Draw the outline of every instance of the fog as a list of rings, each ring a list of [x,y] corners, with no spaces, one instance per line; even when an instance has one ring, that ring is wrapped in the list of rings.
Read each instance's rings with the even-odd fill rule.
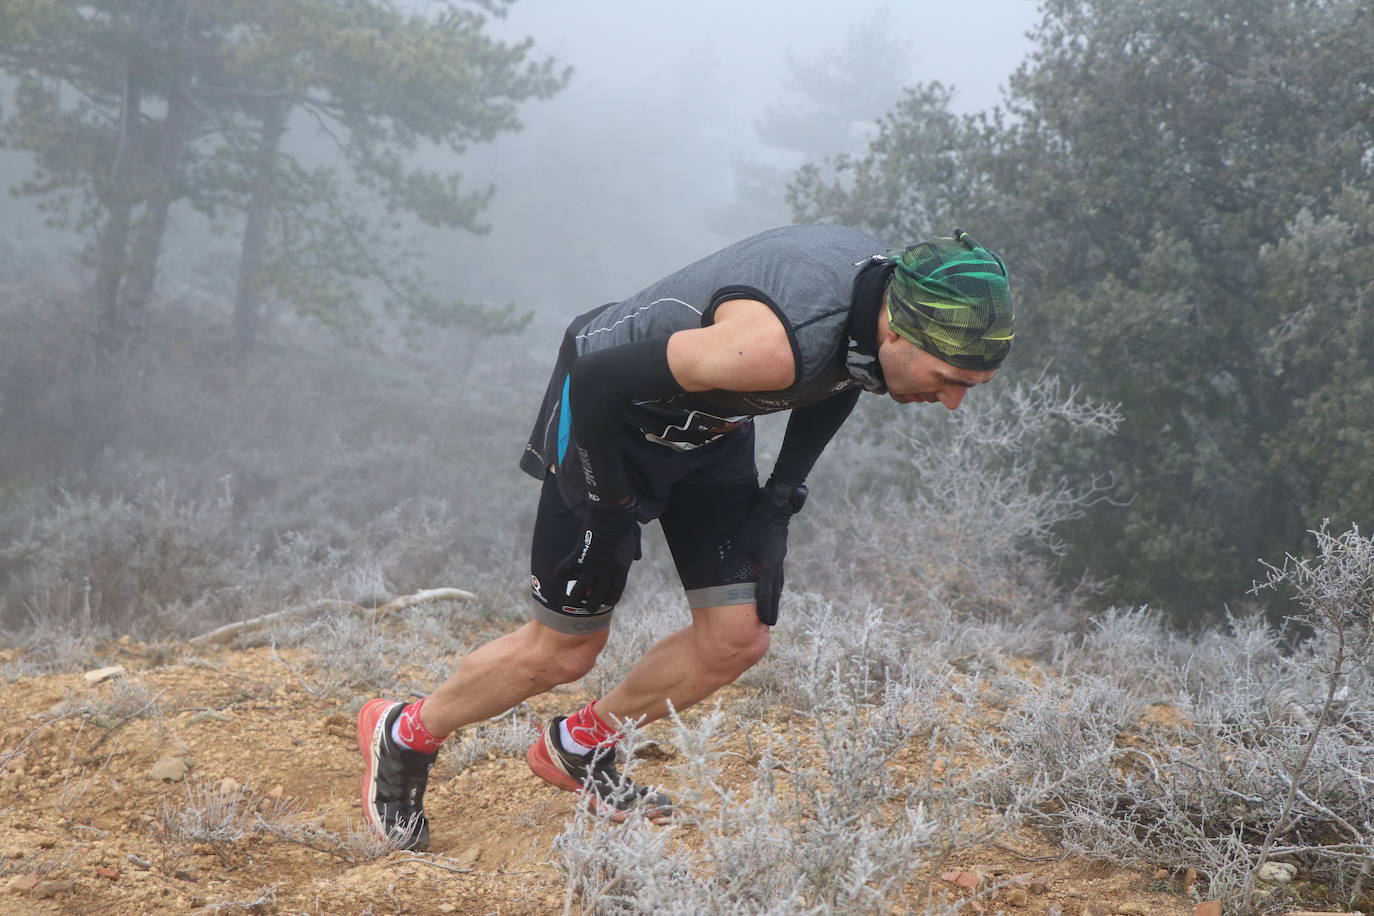
[[[1054,409],[1042,415],[1044,481],[1084,477],[1090,507],[1017,535],[1056,557],[1055,582],[1111,580],[1116,604],[1169,602],[1212,615],[1253,580],[1258,559],[1301,550],[1313,525],[1363,523],[1374,506],[1357,431],[1371,428],[1367,348],[1331,349],[1330,340],[1365,340],[1363,253],[1374,145],[1365,67],[1371,20],[1356,0],[1246,8],[1256,27],[1236,30],[1233,4],[988,2],[969,8],[943,3],[733,3],[387,2],[313,5],[319,23],[272,17],[297,6],[141,2],[131,5],[0,5],[0,184],[11,192],[0,212],[0,570],[5,620],[18,620],[39,594],[99,579],[75,553],[120,556],[119,499],[151,499],[131,512],[233,509],[221,535],[252,557],[259,580],[310,590],[314,566],[271,573],[284,537],[317,538],[297,555],[362,563],[384,581],[427,580],[495,548],[518,567],[530,493],[514,464],[568,318],[617,299],[736,239],[789,221],[843,221],[900,246],[962,226],[1007,258],[1017,299],[1016,354],[978,410],[1050,368],[1087,399],[1121,407],[1121,432],[1078,447],[1056,440]],[[936,427],[935,414],[862,398],[847,475],[910,488],[913,481],[868,448],[897,424]],[[410,499],[458,500],[435,516],[459,525],[449,540],[416,537],[403,562],[375,561],[365,528]],[[127,575],[107,598],[112,620],[145,599]],[[83,530],[63,513],[106,515],[108,527]],[[154,601],[199,601],[192,585]],[[180,32],[158,15],[184,13]],[[244,611],[227,597],[215,614]]]
[[[559,314],[583,311],[592,304],[617,298],[739,237],[792,220],[784,198],[786,183],[800,164],[860,149],[905,86],[936,79],[955,88],[953,111],[985,111],[998,103],[1007,78],[1028,54],[1036,9],[1032,0],[993,0],[978,6],[976,17],[955,5],[931,2],[836,4],[769,1],[741,4],[718,1],[660,6],[620,0],[575,5],[549,0],[518,0],[504,17],[491,20],[488,32],[507,41],[533,40],[532,56],[550,56],[573,70],[570,84],[550,100],[525,102],[519,110],[524,129],[470,146],[461,156],[434,149],[420,159],[432,167],[460,174],[471,187],[494,186],[495,194],[483,220],[491,229],[486,235],[409,228],[410,244],[430,252],[428,266],[435,287],[462,297]],[[871,65],[891,72],[844,113],[853,122],[833,125],[824,143],[807,150],[783,148],[760,137],[758,124],[772,111],[801,111],[813,104],[796,85],[789,65],[809,72],[836,65],[852,42],[860,46],[877,34],[899,50]],[[0,210],[0,232],[22,247],[39,241],[48,253],[72,252],[84,242],[75,234],[49,229],[32,198],[11,196]],[[169,277],[184,278],[205,252],[218,250],[204,219],[177,206],[162,268]],[[332,139],[303,117],[289,127],[289,143],[331,161]],[[0,149],[0,182],[9,188],[28,177],[34,160],[26,153]],[[553,252],[538,272],[529,267],[536,252]],[[407,6],[423,10],[429,3],[413,0]]]
[[[905,85],[936,80],[955,86],[954,111],[983,111],[997,104],[1007,78],[1029,52],[1036,5],[1028,0],[998,0],[978,6],[975,20],[964,7],[932,2],[835,4],[766,2],[649,5],[622,0],[584,4],[521,0],[493,30],[508,37],[532,36],[538,49],[574,67],[572,85],[550,101],[530,103],[521,114],[527,129],[471,151],[464,161],[466,175],[495,183],[490,236],[452,240],[475,257],[463,280],[484,297],[573,312],[623,295],[743,235],[791,221],[783,192],[792,172],[810,158],[857,151]],[[853,31],[884,36],[903,52],[889,80],[874,80],[871,95],[853,98],[852,124],[834,124],[831,148],[803,151],[771,145],[759,137],[758,124],[771,110],[805,109],[809,102],[790,78],[789,61],[813,71],[842,57]],[[551,263],[532,277],[528,264],[535,250],[556,252]],[[763,172],[762,186],[742,203],[740,181]]]

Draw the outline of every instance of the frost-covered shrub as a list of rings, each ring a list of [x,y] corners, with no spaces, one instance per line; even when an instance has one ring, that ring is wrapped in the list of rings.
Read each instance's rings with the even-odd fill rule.
[[[745,786],[722,780],[726,717],[718,711],[689,727],[678,721],[672,738],[678,757],[680,827],[656,828],[639,821],[613,826],[591,814],[581,813],[555,843],[569,875],[570,892],[581,898],[583,909],[604,913],[737,914],[888,913],[901,886],[918,868],[935,827],[917,801],[906,804],[905,790],[885,764],[912,734],[911,726],[895,715],[876,715],[876,723],[865,723],[857,713],[828,737],[817,764],[802,763],[778,740],[764,742]],[[700,838],[700,853],[675,840],[674,832],[688,824]]]
[[[1064,550],[1055,529],[1107,494],[1108,482],[1096,477],[1078,481],[1045,477],[1041,465],[1046,444],[1110,435],[1121,419],[1113,408],[1084,399],[1076,390],[1064,391],[1052,376],[1031,384],[993,390],[953,412],[896,414],[886,403],[869,406],[838,439],[825,459],[813,506],[797,522],[811,536],[798,539],[794,565],[803,584],[835,595],[854,582],[878,589],[881,602],[899,608],[942,604],[985,617],[1038,614],[1067,626],[1079,612],[1090,583],[1065,591],[1056,583],[1054,560]]]
[[[1305,881],[1327,888],[1345,908],[1367,887],[1374,860],[1374,687],[1370,611],[1374,604],[1374,544],[1354,530],[1335,536],[1317,531],[1317,555],[1272,567],[1264,588],[1286,588],[1300,608],[1294,633],[1279,632],[1256,617],[1230,619],[1229,631],[1207,631],[1186,647],[1181,639],[1151,641],[1148,620],[1119,617],[1107,627],[1164,671],[1149,681],[1150,694],[1105,671],[1114,663],[1132,665],[1123,649],[1090,637],[1062,656],[1081,668],[1103,670],[1094,682],[1118,684],[1135,693],[1134,702],[1168,700],[1163,718],[1133,720],[1140,706],[1111,704],[1102,708],[1079,697],[1080,685],[1055,704],[1053,684],[1029,696],[1012,729],[1013,755],[1024,779],[1046,780],[1054,788],[1041,816],[1071,849],[1091,856],[1194,868],[1208,879],[1208,894],[1240,904],[1279,908],[1293,902],[1281,891],[1259,887],[1254,878],[1263,862],[1275,858],[1295,864]],[[1159,688],[1175,684],[1177,693],[1161,698]]]
[[[161,482],[127,497],[60,493],[44,516],[34,519],[23,534],[3,548],[2,556],[22,569],[11,578],[30,586],[30,594],[81,592],[87,624],[101,630],[126,630],[141,615],[152,617],[164,609],[214,603],[217,593],[234,588],[238,574],[253,562],[253,549],[239,542],[233,533],[232,502],[227,492],[205,500],[182,500]]]

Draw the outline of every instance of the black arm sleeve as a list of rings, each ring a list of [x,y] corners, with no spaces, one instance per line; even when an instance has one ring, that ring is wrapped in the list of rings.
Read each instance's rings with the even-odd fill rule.
[[[793,409],[790,414],[783,441],[773,471],[772,478],[788,485],[799,486],[803,484],[818,458],[834,435],[850,414],[862,389],[856,388],[818,402]]]
[[[630,494],[621,456],[621,447],[625,409],[632,400],[650,400],[684,392],[672,374],[667,361],[667,341],[665,337],[634,342],[589,353],[577,358],[570,372],[569,400],[578,453],[586,480],[586,491],[594,507],[609,508],[622,503]]]

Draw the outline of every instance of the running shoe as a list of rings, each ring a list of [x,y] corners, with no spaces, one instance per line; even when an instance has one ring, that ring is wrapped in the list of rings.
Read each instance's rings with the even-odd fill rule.
[[[668,818],[672,813],[672,803],[668,797],[655,789],[638,785],[618,771],[615,764],[615,751],[613,747],[597,748],[586,754],[578,754],[562,746],[559,726],[565,717],[559,716],[551,720],[528,750],[526,756],[529,767],[538,776],[555,787],[584,795],[594,810],[615,822],[622,822],[635,810],[640,810],[647,819],[656,821]]]
[[[361,789],[362,808],[372,833],[393,843],[400,849],[423,851],[428,848],[430,836],[428,822],[423,810],[423,800],[429,772],[437,757],[437,753],[425,754],[398,745],[392,738],[392,725],[406,704],[382,699],[375,699],[362,706],[357,723],[358,745],[364,759],[364,772]]]

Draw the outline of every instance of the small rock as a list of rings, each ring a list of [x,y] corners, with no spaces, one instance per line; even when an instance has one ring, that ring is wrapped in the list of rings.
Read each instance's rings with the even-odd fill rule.
[[[940,876],[942,880],[971,891],[976,889],[979,881],[978,876],[969,872],[961,871],[949,871],[941,874]]]
[[[33,889],[32,893],[34,897],[44,899],[71,892],[76,887],[73,880],[45,880],[38,883]]]
[[[1082,916],[1111,916],[1116,912],[1113,906],[1100,901],[1090,901],[1084,905],[1082,912]]]
[[[442,913],[446,914],[455,912],[456,908],[453,904],[447,903],[443,903],[438,905],[437,909]]]
[[[189,764],[185,757],[163,757],[157,761],[149,771],[147,775],[153,779],[165,781],[179,782],[185,779],[189,771]]]
[[[281,784],[277,784],[272,789],[267,792],[268,797],[275,800],[281,799],[284,793],[284,789]]]
[[[1194,911],[1194,916],[1221,916],[1222,912],[1222,903],[1218,900],[1211,900],[1196,904]]]
[[[457,862],[460,867],[470,869],[474,867],[480,858],[481,850],[478,846],[470,846],[457,857]]]
[[[1028,899],[1027,891],[1023,888],[1013,886],[1008,889],[1005,896],[1006,902],[1009,906],[1018,908],[1026,906]]]
[[[39,882],[39,877],[35,874],[30,873],[13,876],[7,884],[7,890],[12,893],[21,894],[26,893],[34,889]]]
[[[120,872],[116,869],[100,866],[96,866],[95,871],[97,876],[113,880],[117,880],[120,876]]]
[[[237,781],[229,777],[226,777],[219,782],[218,789],[219,794],[227,796],[233,795],[239,792],[240,786]]]
[[[1048,894],[1049,890],[1049,883],[1042,880],[1037,880],[1029,883],[1027,886],[1031,893],[1041,896]]]
[[[123,675],[127,672],[123,666],[114,666],[96,669],[85,672],[84,677],[87,683],[93,685],[114,677]]]
[[[1296,877],[1297,869],[1294,864],[1283,862],[1266,862],[1259,870],[1257,877],[1260,882],[1275,884],[1288,884]]]

